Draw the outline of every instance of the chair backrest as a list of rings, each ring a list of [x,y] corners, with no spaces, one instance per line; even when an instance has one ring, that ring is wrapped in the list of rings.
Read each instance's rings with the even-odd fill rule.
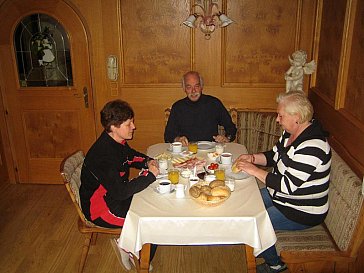
[[[85,217],[82,211],[80,201],[79,191],[81,183],[80,176],[83,163],[84,159],[84,153],[81,151],[77,151],[64,159],[60,166],[60,173],[62,177],[67,190],[75,206],[77,211],[80,218],[83,222],[88,222]]]

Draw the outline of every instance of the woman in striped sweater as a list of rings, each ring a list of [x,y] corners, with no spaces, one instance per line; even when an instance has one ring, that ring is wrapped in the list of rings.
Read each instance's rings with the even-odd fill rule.
[[[272,150],[263,153],[242,155],[235,161],[238,169],[254,176],[266,184],[266,188],[261,189],[263,200],[275,230],[301,230],[323,223],[328,211],[328,202],[329,180],[331,161],[331,149],[326,139],[326,135],[318,121],[313,119],[313,106],[303,92],[291,91],[291,92],[279,94],[277,98],[277,122],[285,129],[279,140]],[[277,254],[274,245],[259,255],[265,259],[265,263],[257,266],[257,272],[282,272],[287,268]],[[274,167],[272,172],[268,173],[255,165]]]

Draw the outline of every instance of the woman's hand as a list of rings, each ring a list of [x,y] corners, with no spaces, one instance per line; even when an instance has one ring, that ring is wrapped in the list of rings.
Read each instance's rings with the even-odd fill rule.
[[[242,160],[243,159],[239,160],[236,160],[236,168],[240,171],[242,171],[247,173],[250,175],[254,176],[260,180],[265,183],[266,175],[267,177],[268,172],[257,167],[257,166],[250,162],[246,160]],[[248,156],[250,155],[246,155],[244,156]],[[239,159],[241,157],[237,158]]]
[[[155,177],[156,176],[157,177],[158,176],[160,172],[159,171],[158,165],[156,160],[153,159],[153,160],[148,161],[147,164],[149,171],[153,173]]]

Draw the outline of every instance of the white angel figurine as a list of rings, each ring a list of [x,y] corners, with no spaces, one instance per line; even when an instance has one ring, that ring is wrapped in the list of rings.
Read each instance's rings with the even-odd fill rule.
[[[290,62],[291,66],[287,71],[285,74],[286,86],[286,92],[293,91],[299,91],[303,92],[303,78],[304,74],[312,74],[316,69],[316,64],[314,60],[306,64],[307,56],[306,52],[302,50],[298,50],[292,54],[292,58],[289,56],[288,58]]]

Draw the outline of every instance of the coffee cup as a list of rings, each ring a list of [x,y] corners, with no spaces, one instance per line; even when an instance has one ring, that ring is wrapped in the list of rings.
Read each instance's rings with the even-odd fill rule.
[[[199,182],[199,178],[197,177],[193,177],[193,176],[189,178],[189,184],[191,188],[194,184],[195,184]]]
[[[178,153],[182,152],[182,142],[174,142],[171,144],[171,148],[173,153]]]
[[[167,179],[162,179],[161,181],[160,179],[159,185],[157,187],[158,192],[162,194],[167,193],[169,193],[171,190],[171,181]]]
[[[226,165],[231,164],[232,162],[232,155],[231,153],[227,153],[225,152],[220,155],[220,160],[221,164]]]
[[[176,187],[176,198],[184,198],[185,196],[185,190],[186,188],[184,184],[177,184]]]

